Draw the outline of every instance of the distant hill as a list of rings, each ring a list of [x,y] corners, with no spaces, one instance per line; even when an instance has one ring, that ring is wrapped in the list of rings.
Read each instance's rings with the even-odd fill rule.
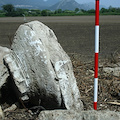
[[[34,9],[45,9],[47,6],[43,0],[0,0],[0,6],[7,4],[12,4],[16,7],[21,8]]]
[[[65,9],[70,10],[75,10],[75,8],[84,9],[86,10],[91,9],[91,8],[92,7],[87,4],[80,4],[78,3],[74,0],[62,0],[60,1],[54,5],[50,7],[51,10],[62,9],[63,10],[67,10]],[[94,8],[94,7],[93,6],[93,8]]]
[[[93,9],[95,8],[95,4],[94,3],[82,4],[77,3],[75,0],[46,0],[48,1],[42,0],[0,0],[0,7],[3,5],[8,4],[12,4],[16,7],[19,8],[34,9],[41,9],[39,10],[47,9],[54,10],[58,9],[67,10],[65,9],[70,10],[75,10],[75,8],[83,9],[86,10]]]

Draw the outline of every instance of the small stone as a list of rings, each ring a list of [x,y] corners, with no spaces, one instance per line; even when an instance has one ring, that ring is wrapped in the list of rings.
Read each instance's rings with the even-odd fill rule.
[[[0,120],[4,120],[4,114],[0,105]]]
[[[6,112],[13,111],[17,109],[17,106],[14,104],[13,103],[10,107],[5,109],[4,112]]]
[[[113,74],[115,76],[119,77],[120,75],[120,67],[116,67],[112,68],[110,67],[106,67],[102,69],[104,70],[103,71],[107,73],[108,74]]]

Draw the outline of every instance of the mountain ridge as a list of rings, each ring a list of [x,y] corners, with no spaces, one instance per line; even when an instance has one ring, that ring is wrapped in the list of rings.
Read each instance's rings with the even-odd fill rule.
[[[75,8],[76,8],[87,10],[96,8],[93,6],[95,6],[93,2],[90,6],[89,2],[88,4],[80,4],[74,0],[52,0],[52,2],[49,0],[46,1],[42,0],[1,0],[0,2],[0,6],[7,4],[12,4],[16,7],[19,8],[34,9],[41,9],[39,10],[47,9],[54,10],[58,9],[67,10],[75,10]]]
[[[51,10],[62,9],[63,10],[67,10],[65,9],[70,10],[75,10],[75,8],[83,9],[86,10],[90,9],[94,9],[94,7],[89,7],[89,5],[87,4],[80,4],[74,0],[62,0],[60,1],[54,5],[50,7]]]

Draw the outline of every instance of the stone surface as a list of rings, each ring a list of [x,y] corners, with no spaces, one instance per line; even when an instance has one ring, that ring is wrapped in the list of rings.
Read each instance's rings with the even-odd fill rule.
[[[4,112],[6,112],[15,111],[17,108],[18,107],[14,104],[11,105],[11,106],[5,109],[4,108]]]
[[[111,74],[118,77],[120,76],[120,67],[116,67],[112,68],[110,67],[107,67],[103,68],[103,71],[107,73],[107,74]]]
[[[109,111],[92,111],[94,110],[86,111],[81,111],[65,110],[56,110],[52,111],[42,111],[39,115],[38,120],[119,120],[120,118],[120,114],[119,112]]]
[[[0,105],[0,120],[4,120],[4,114]]]
[[[72,109],[77,109],[81,110],[83,107],[83,105],[80,99],[80,95],[73,72],[72,64],[70,59],[58,42],[56,37],[52,30],[40,22],[36,21],[31,21],[33,22],[26,23],[20,26],[17,31],[14,38],[11,49],[12,49],[12,52],[8,55],[5,56],[4,59],[6,65],[9,69],[12,77],[18,90],[17,93],[20,98],[24,101],[29,99],[32,103],[41,105],[47,109],[63,108]]]
[[[9,75],[8,70],[4,64],[3,61],[3,57],[7,54],[9,54],[11,50],[5,47],[0,46],[0,89],[4,83],[5,83],[7,78]]]

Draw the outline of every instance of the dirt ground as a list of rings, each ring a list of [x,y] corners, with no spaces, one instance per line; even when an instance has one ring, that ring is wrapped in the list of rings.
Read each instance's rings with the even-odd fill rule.
[[[76,53],[81,54],[82,61],[83,60],[89,60],[89,59],[93,60],[94,58],[94,27],[95,29],[94,25],[95,17],[93,16],[72,16],[67,17],[28,17],[27,20],[28,22],[34,20],[38,20],[42,22],[51,28],[55,33],[58,39],[58,40],[64,49],[67,53]],[[99,57],[102,58],[107,58],[116,51],[118,51],[120,52],[120,27],[120,16],[100,16],[100,53]],[[12,40],[15,33],[15,32],[19,26],[19,25],[24,23],[22,17],[12,17],[14,18],[8,17],[10,18],[0,18],[0,45],[10,47],[10,40]]]
[[[84,104],[84,110],[93,109],[93,98],[94,70],[94,20],[94,16],[75,16],[73,17],[29,17],[28,16],[27,21],[38,20],[42,22],[51,28],[55,33],[61,45],[71,58],[73,65],[75,76],[77,80],[78,86],[81,94],[81,98]],[[99,67],[99,71],[98,104],[98,110],[102,110],[107,109],[120,112],[120,108],[118,104],[110,104],[110,102],[112,102],[116,103],[120,102],[120,95],[119,97],[120,91],[120,77],[117,77],[111,74],[106,74],[103,72],[103,68],[109,66],[113,67],[114,65],[119,66],[120,50],[120,16],[100,16],[100,42]],[[0,45],[2,46],[6,46],[10,48],[11,42],[16,31],[20,24],[24,23],[23,19],[22,17],[19,17],[15,18],[0,18]],[[24,109],[17,108],[15,111],[7,112],[5,112],[5,120],[23,120],[21,119],[30,120],[35,120],[37,116],[36,115],[32,115],[28,110]],[[11,106],[5,103],[2,106],[3,110],[4,109],[9,106]]]

